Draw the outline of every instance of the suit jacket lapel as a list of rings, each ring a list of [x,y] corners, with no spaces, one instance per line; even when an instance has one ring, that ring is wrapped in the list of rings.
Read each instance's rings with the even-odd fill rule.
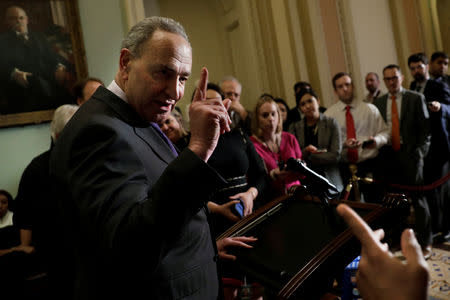
[[[386,123],[387,121],[387,102],[389,94],[385,94],[380,100],[380,110],[379,110],[382,116]]]
[[[406,115],[409,110],[408,108],[409,104],[408,100],[408,96],[407,92],[403,91],[402,94],[402,99],[400,117],[400,129],[402,126],[402,124],[404,124],[406,117]]]
[[[150,127],[144,128],[135,127],[134,130],[137,136],[141,138],[154,152],[158,156],[164,161],[168,164],[176,158],[175,154],[172,151],[167,143],[163,139],[156,131],[152,126],[148,126]]]
[[[169,163],[176,157],[166,142],[147,121],[143,120],[137,112],[127,103],[118,97],[113,93],[104,87],[100,86],[93,95],[93,97],[102,101],[112,108],[117,114],[120,119],[134,128],[134,131],[138,137],[144,141],[152,150],[157,156],[167,163]]]

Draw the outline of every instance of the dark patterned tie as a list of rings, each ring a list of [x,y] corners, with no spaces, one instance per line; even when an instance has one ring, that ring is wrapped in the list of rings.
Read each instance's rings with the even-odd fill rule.
[[[158,133],[168,145],[173,153],[176,155],[174,156],[178,156],[178,153],[175,148],[173,144],[168,138],[161,130],[160,128],[156,123],[152,122],[151,125]]]

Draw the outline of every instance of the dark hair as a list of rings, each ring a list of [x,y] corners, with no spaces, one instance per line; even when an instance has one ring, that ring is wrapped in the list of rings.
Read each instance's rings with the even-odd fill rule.
[[[448,54],[442,51],[436,51],[438,52],[434,52],[431,56],[431,62],[435,61],[436,59],[441,58],[447,59],[449,58]]]
[[[104,84],[100,79],[93,77],[88,77],[78,81],[74,86],[73,89],[74,96],[77,98],[79,98],[83,99],[83,90],[88,82],[92,81],[97,82],[104,86]]]
[[[270,94],[268,93],[264,93],[258,98],[264,98],[268,97],[272,99],[272,100],[276,99]]]
[[[347,76],[351,78],[351,75],[349,73],[345,72],[340,72],[336,74],[335,74],[332,79],[332,82],[334,90],[336,90],[336,81],[340,78],[344,76]]]
[[[219,86],[219,85],[216,84],[208,81],[206,90],[213,90],[220,94],[220,95],[223,101],[225,98],[225,97],[222,91]],[[195,88],[191,97],[191,102],[192,102],[196,92],[197,88]]]
[[[7,191],[2,189],[0,189],[0,195],[4,195],[7,198],[8,202],[8,208],[11,212],[12,210],[13,202],[13,198],[11,194]]]
[[[289,111],[289,107],[287,103],[286,103],[284,99],[280,98],[276,98],[273,100],[277,103],[280,103],[284,105],[287,111]]]
[[[384,75],[384,71],[388,69],[392,69],[394,68],[398,70],[401,75],[401,71],[399,66],[395,64],[390,64],[386,66],[383,69],[383,73]]]
[[[420,62],[424,63],[426,66],[428,63],[428,59],[425,53],[421,52],[420,53],[416,53],[409,56],[408,61],[408,65],[409,67],[411,63],[415,63]]]
[[[182,112],[181,108],[177,106],[175,106],[174,109],[182,116],[183,115]]]
[[[308,90],[304,90],[300,92],[298,96],[299,96],[299,103],[301,99],[304,95],[309,94],[314,97],[318,100],[319,100],[319,99],[316,93],[311,89],[306,89]]]
[[[224,98],[224,95],[222,91],[219,86],[220,85],[218,85],[214,83],[209,82],[208,84],[207,82],[207,90],[213,90],[220,94],[223,101]]]
[[[294,88],[294,92],[297,93],[297,90],[309,89],[313,89],[312,88],[311,84],[305,81],[300,81],[296,83],[295,82]]]

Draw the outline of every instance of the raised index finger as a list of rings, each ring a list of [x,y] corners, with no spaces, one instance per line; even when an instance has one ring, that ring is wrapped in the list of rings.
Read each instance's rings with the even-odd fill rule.
[[[193,102],[196,101],[200,101],[206,99],[206,94],[208,79],[208,71],[206,67],[203,67],[201,73],[200,79],[194,95]]]
[[[339,215],[343,218],[357,238],[358,238],[362,245],[362,247],[368,250],[372,249],[376,249],[380,247],[380,244],[371,228],[368,225],[355,211],[345,204],[339,204],[336,209]]]

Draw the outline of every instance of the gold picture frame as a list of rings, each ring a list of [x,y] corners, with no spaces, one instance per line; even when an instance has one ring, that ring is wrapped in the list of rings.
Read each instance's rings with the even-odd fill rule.
[[[40,123],[52,120],[53,112],[60,104],[74,103],[74,97],[72,93],[73,85],[80,79],[88,76],[85,50],[83,40],[77,0],[19,0],[13,1],[7,0],[0,2],[0,63],[0,127],[6,127]],[[23,27],[27,27],[26,34],[22,34]]]

